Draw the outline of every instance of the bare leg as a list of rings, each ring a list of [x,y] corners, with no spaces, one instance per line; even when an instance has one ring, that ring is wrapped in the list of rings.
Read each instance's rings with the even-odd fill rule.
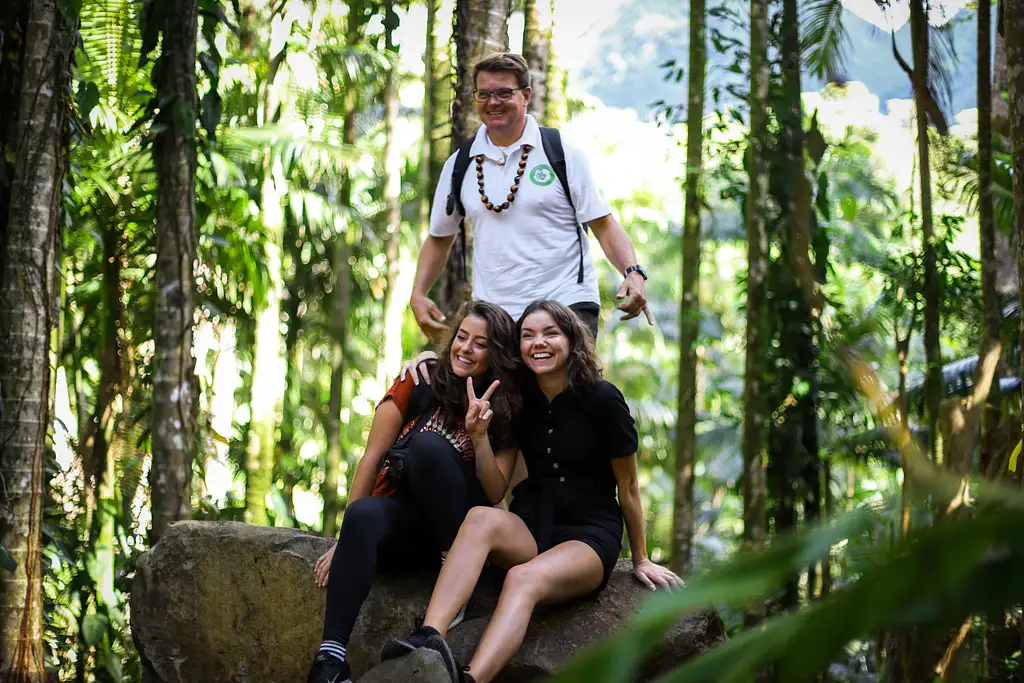
[[[527,562],[537,556],[537,546],[530,531],[518,516],[507,511],[488,507],[475,507],[468,513],[450,550],[438,578],[424,620],[424,626],[432,627],[444,636],[455,617],[468,601],[478,581],[485,563],[489,558],[497,565],[507,567]]]
[[[599,587],[603,578],[603,565],[598,555],[591,547],[580,541],[570,541],[558,545],[526,563],[513,567],[508,573],[493,615],[470,664],[470,672],[478,683],[489,683],[512,658],[521,646],[534,608],[541,603],[555,603],[588,594]]]

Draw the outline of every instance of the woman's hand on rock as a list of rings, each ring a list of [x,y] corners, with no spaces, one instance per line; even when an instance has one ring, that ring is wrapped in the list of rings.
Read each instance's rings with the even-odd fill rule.
[[[337,544],[335,544],[325,553],[318,559],[315,565],[315,578],[317,586],[322,588],[327,586],[331,565]]]
[[[636,579],[651,590],[656,590],[660,587],[668,589],[685,586],[683,580],[673,572],[667,568],[656,564],[649,559],[645,559],[634,563],[634,568],[633,572]]]

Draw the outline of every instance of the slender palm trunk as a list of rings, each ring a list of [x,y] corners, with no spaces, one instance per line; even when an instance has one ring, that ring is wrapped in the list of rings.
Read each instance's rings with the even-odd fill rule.
[[[154,158],[157,180],[157,233],[156,302],[154,329],[153,454],[150,476],[152,507],[151,543],[158,541],[171,523],[189,518],[191,469],[195,450],[195,425],[198,391],[192,348],[196,299],[193,264],[197,251],[197,236],[195,196],[196,151],[195,128],[197,104],[196,79],[196,50],[198,23],[198,0],[175,0],[173,7],[165,13],[160,71],[164,80],[156,84],[157,92],[170,101],[161,110],[158,122],[167,128],[156,136]]]
[[[691,572],[694,530],[694,469],[697,459],[696,433],[697,362],[696,349],[700,327],[699,275],[701,260],[701,207],[700,188],[702,164],[704,91],[706,65],[705,0],[691,0],[689,16],[690,28],[689,85],[687,119],[687,162],[685,188],[685,207],[683,240],[682,297],[680,305],[680,360],[676,449],[676,469],[673,526],[672,566],[678,574]]]
[[[818,327],[816,311],[821,307],[818,274],[811,253],[815,223],[810,200],[810,186],[806,178],[802,99],[798,0],[783,0],[782,31],[782,74],[784,107],[779,115],[786,181],[789,188],[784,220],[783,255],[791,283],[787,310],[782,311],[783,322],[780,331],[783,355],[788,357],[794,383],[808,387],[802,394],[788,387],[784,388],[795,400],[788,409],[786,421],[777,428],[788,447],[778,454],[786,461],[780,469],[786,473],[786,482],[774,492],[777,509],[782,510],[776,521],[778,531],[795,528],[797,516],[795,494],[784,486],[801,481],[805,523],[814,524],[821,516],[821,464],[817,433],[817,385],[815,333]],[[798,606],[798,576],[787,581],[783,603],[788,609]],[[816,562],[808,567],[808,587],[811,591],[816,583]]]
[[[266,235],[265,262],[268,278],[264,305],[255,315],[255,335],[251,389],[251,417],[249,425],[249,440],[246,457],[245,521],[257,525],[266,525],[269,521],[266,498],[273,484],[277,431],[283,409],[286,371],[280,329],[283,292],[282,253],[284,226],[283,204],[285,188],[284,170],[280,158],[274,156],[269,145],[264,148],[264,164],[260,195],[260,218]],[[286,90],[286,84],[277,82],[283,71],[276,66],[270,70],[262,89],[256,117],[258,126],[269,125],[280,113],[277,107],[285,105],[279,100],[278,92]],[[270,9],[266,0],[252,0],[242,13],[254,19],[262,19]],[[281,55],[275,55],[271,62],[278,66]]]
[[[1005,0],[1003,4],[1004,33],[1006,40],[1007,86],[1009,97],[1010,136],[1012,151],[1015,235],[1017,243],[1017,267],[1021,291],[1024,292],[1024,0]],[[1017,472],[1019,480],[1024,480],[1024,467],[1018,462]],[[1020,338],[1024,343],[1024,315],[1021,319]],[[1021,354],[1020,365],[1024,370],[1024,354]]]
[[[998,339],[1001,319],[1001,312],[996,286],[998,263],[995,251],[995,227],[992,191],[992,99],[991,72],[991,0],[982,0],[978,4],[977,53],[978,151],[979,225],[984,336],[990,339]],[[987,472],[994,457],[996,445],[993,438],[1000,419],[999,379],[997,374],[993,384],[994,390],[991,404],[984,412],[983,418],[980,463],[980,472]]]
[[[552,0],[525,0],[524,17],[523,54],[530,68],[532,93],[532,97],[527,111],[540,121],[546,124],[546,111],[548,84],[548,63],[552,45],[552,29],[554,6]]]
[[[322,498],[324,502],[323,525],[322,531],[325,536],[334,536],[338,529],[338,517],[342,510],[339,492],[341,463],[343,458],[341,439],[341,413],[344,385],[348,318],[350,303],[350,250],[346,234],[338,234],[335,240],[332,264],[333,279],[331,297],[331,377],[328,413],[326,424],[327,440]],[[357,47],[364,34],[365,16],[361,0],[351,0],[345,40],[350,47]],[[348,146],[354,145],[357,136],[356,123],[358,104],[354,90],[350,88],[346,96],[343,129],[343,142]],[[338,202],[351,211],[353,203],[351,174],[343,179]]]
[[[995,37],[992,65],[991,115],[993,131],[1007,139],[1009,135],[1009,103],[1003,99],[1003,93],[1008,90],[1008,79],[1006,33],[1005,7],[1009,0],[999,0],[997,4],[997,29]]]
[[[767,133],[767,104],[770,67],[767,57],[768,21],[768,0],[751,0],[751,33],[750,144],[748,158],[749,187],[747,201],[748,270],[746,312],[746,341],[743,410],[743,542],[746,550],[756,550],[764,545],[766,537],[765,500],[766,477],[765,470],[765,421],[762,383],[760,377],[765,337],[765,278],[767,267],[766,201],[768,192],[768,180],[765,156]],[[745,622],[755,623],[764,617],[764,603],[757,603],[747,611]]]
[[[384,316],[384,349],[378,369],[378,377],[381,383],[397,375],[402,359],[402,325],[403,313],[408,296],[398,296],[398,289],[401,281],[399,275],[401,223],[400,199],[402,152],[395,140],[398,118],[398,50],[394,40],[394,32],[398,26],[398,17],[394,10],[394,0],[385,0],[385,52],[391,61],[384,84],[385,135],[384,156],[382,180],[386,210],[385,221],[386,286],[384,292],[383,310]]]
[[[927,12],[923,0],[911,0],[910,18],[914,56],[914,87],[918,143],[922,232],[924,256],[924,296],[925,302],[924,325],[924,338],[927,368],[925,385],[927,422],[929,433],[929,453],[936,461],[941,461],[941,456],[938,421],[942,396],[942,366],[939,336],[939,287],[934,230],[929,152],[927,109],[925,105],[929,83],[929,49],[928,44],[929,32]]]
[[[68,47],[74,44],[53,0],[31,0],[21,17],[25,38],[20,65],[21,85],[17,100],[17,121],[1,133],[7,141],[18,140],[8,192],[9,212],[0,217],[0,347],[0,398],[3,406],[0,425],[0,543],[18,564],[14,572],[0,571],[0,679],[20,683],[36,683],[44,678],[43,609],[41,558],[42,509],[45,499],[43,466],[49,415],[49,356],[56,290],[54,278],[61,210],[61,179],[66,167],[64,136],[70,76]],[[11,75],[4,63],[4,76]],[[8,51],[0,59],[11,59]]]

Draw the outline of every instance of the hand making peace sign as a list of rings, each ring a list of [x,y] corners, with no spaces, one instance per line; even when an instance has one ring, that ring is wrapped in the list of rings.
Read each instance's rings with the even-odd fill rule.
[[[465,427],[471,438],[476,439],[482,438],[486,435],[493,413],[490,407],[490,399],[493,394],[500,384],[500,380],[494,380],[483,396],[477,398],[474,390],[472,377],[467,377],[468,408],[465,420]]]

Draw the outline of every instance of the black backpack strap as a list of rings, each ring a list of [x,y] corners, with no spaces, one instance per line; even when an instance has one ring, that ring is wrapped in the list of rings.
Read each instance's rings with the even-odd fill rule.
[[[438,404],[432,388],[423,381],[413,389],[410,395],[407,412],[405,418],[406,425],[411,418],[416,420],[414,426],[393,445],[404,447],[417,433],[421,431],[437,408]]]
[[[564,150],[559,130],[551,127],[540,127],[541,139],[543,150],[553,170],[561,185],[575,217],[575,208],[569,185]],[[576,221],[577,236],[579,241],[580,253],[578,276],[578,284],[582,284],[584,280],[584,259],[583,236],[585,228]]]
[[[475,138],[471,137],[459,147],[453,168],[449,194],[447,198],[446,211],[447,215],[451,215],[456,212],[462,217],[459,225],[461,244],[460,242],[462,267],[461,278],[465,282],[468,278],[465,219],[466,211],[461,199],[461,188],[471,160],[470,152]]]

